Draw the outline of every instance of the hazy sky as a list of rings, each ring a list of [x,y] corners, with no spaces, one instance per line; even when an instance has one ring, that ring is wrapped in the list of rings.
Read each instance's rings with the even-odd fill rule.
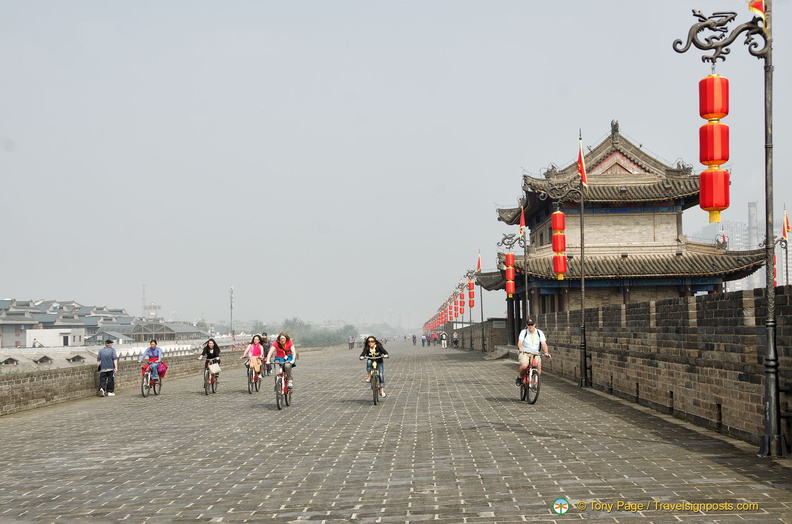
[[[186,319],[228,320],[230,285],[235,287],[234,319],[276,321],[295,316],[307,320],[386,321],[417,326],[433,315],[481,251],[484,269],[494,269],[498,240],[515,229],[496,221],[496,208],[517,205],[523,172],[536,175],[552,162],[563,168],[576,158],[579,128],[585,145],[593,146],[609,134],[611,119],[619,120],[621,133],[669,164],[681,159],[698,170],[698,81],[711,72],[698,49],[679,55],[671,46],[695,21],[690,10],[738,12],[733,28],[752,17],[744,0],[579,0],[547,2],[521,0],[107,1],[0,0],[0,165],[3,233],[0,248],[0,298],[52,298],[122,308],[141,315],[143,296],[161,305],[165,315]],[[722,121],[731,127],[732,207],[722,214],[724,220],[745,220],[749,200],[764,210],[763,64],[738,43],[716,72],[730,78],[731,114]],[[790,0],[774,0],[775,117],[775,216],[792,197],[788,169],[792,164]],[[506,305],[501,292],[484,295],[485,316],[502,316]],[[683,215],[686,233],[705,225],[707,213],[695,207]]]

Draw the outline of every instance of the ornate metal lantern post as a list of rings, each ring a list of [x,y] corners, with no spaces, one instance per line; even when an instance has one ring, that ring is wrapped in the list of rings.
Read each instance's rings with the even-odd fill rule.
[[[589,370],[587,350],[585,315],[585,221],[585,195],[583,179],[576,175],[568,179],[551,185],[547,191],[537,191],[537,195],[540,200],[551,199],[560,203],[566,201],[580,203],[580,269],[581,291],[581,321],[580,325],[581,331],[580,354],[580,375],[578,385],[582,387],[592,387],[592,382]],[[558,169],[552,164],[548,170],[553,172]]]
[[[727,27],[738,15],[733,12],[718,12],[707,18],[701,12],[694,10],[693,15],[699,20],[689,30],[686,43],[679,39],[673,42],[673,49],[680,54],[688,51],[692,45],[703,51],[712,51],[711,55],[702,57],[702,61],[710,62],[714,67],[718,59],[725,60],[730,51],[729,47],[741,34],[745,33],[744,43],[751,55],[764,60],[765,175],[766,233],[764,245],[766,252],[766,295],[767,305],[766,330],[764,407],[765,411],[765,431],[758,455],[763,456],[778,457],[787,455],[786,444],[780,428],[780,412],[778,370],[778,358],[776,346],[775,292],[774,281],[775,264],[774,257],[775,243],[773,226],[772,83],[773,75],[772,52],[772,0],[763,0],[763,13],[738,26],[730,34]],[[701,39],[699,35],[705,31],[713,32],[712,36]],[[755,36],[762,37],[760,42]]]
[[[527,271],[525,271],[527,267],[527,248],[528,244],[524,235],[504,234],[502,240],[496,244],[497,246],[512,249],[516,244],[524,249],[523,257],[524,265],[524,288],[523,314],[527,316]],[[514,318],[509,318],[509,339],[511,340],[515,335],[518,330],[519,326],[514,325]]]

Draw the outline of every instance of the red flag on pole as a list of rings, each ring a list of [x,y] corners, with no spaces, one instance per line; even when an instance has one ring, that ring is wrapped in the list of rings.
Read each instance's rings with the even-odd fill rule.
[[[580,175],[583,186],[587,189],[587,180],[586,171],[583,152],[582,141],[582,137],[579,141],[579,154],[578,158],[577,163],[578,174]]]
[[[784,217],[783,230],[782,235],[783,239],[788,241],[788,236],[792,229],[790,226],[789,218],[785,209],[784,210]]]
[[[476,270],[479,274],[481,271],[481,256],[480,251],[478,255],[477,268]]]
[[[520,224],[519,229],[519,236],[521,237],[523,236],[523,232],[525,228],[525,221],[524,208],[521,206]]]

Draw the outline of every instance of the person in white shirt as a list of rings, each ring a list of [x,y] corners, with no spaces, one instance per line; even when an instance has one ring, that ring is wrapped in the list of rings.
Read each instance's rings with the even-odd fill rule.
[[[520,332],[517,345],[519,354],[518,358],[520,365],[519,372],[515,384],[519,387],[530,364],[532,357],[537,357],[537,362],[538,371],[541,375],[541,358],[540,351],[546,357],[551,358],[544,333],[535,327],[535,322],[530,318],[526,320],[526,328]]]

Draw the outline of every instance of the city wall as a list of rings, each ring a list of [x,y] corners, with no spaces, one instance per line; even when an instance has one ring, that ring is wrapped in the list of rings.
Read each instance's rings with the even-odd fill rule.
[[[585,318],[587,349],[590,356],[591,378],[595,388],[741,439],[757,444],[764,433],[764,358],[766,340],[764,288],[752,290],[597,308],[587,308]],[[577,381],[580,376],[580,310],[541,315],[536,319],[538,327],[545,332],[553,358],[543,360],[543,370]],[[792,385],[792,286],[776,288],[776,345],[779,357],[779,375],[781,412],[792,410],[789,390]],[[476,325],[458,330],[462,340],[473,339],[474,349],[480,350],[480,342],[476,346]],[[787,442],[792,442],[791,418],[783,417],[780,423]]]
[[[10,372],[0,375],[0,415],[8,414],[75,399],[96,396],[98,391],[99,377],[94,363],[74,367],[19,373]],[[202,379],[203,362],[197,359],[199,353],[194,354],[162,357],[169,367],[163,382],[163,394],[167,394],[168,381],[178,377],[191,375],[195,377],[196,390],[202,388]],[[140,393],[141,365],[137,360],[119,360],[118,365],[119,369],[115,381],[117,393]],[[247,343],[239,343],[221,350],[221,365],[224,370],[242,366],[244,361],[239,358]],[[297,347],[298,361],[301,353],[306,352],[335,350],[349,347],[346,343],[323,347]]]

